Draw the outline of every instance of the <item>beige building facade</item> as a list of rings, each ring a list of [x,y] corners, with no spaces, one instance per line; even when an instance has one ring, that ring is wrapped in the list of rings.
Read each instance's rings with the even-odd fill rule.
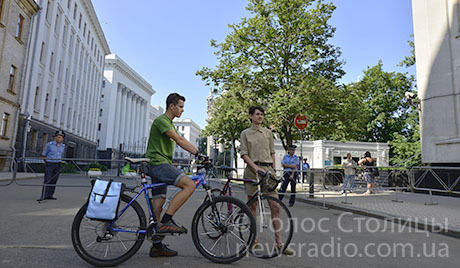
[[[22,88],[23,74],[27,50],[28,48],[31,22],[35,17],[39,9],[38,5],[33,0],[0,0],[0,121],[0,171],[7,170],[10,166],[11,161],[9,160],[13,155],[13,151],[17,128],[16,127],[18,119],[20,104],[20,97],[22,93]]]

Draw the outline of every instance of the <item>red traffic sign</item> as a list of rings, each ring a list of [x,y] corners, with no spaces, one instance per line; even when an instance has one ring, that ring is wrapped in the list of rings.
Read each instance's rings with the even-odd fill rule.
[[[294,123],[295,121],[295,124],[299,130],[304,130],[308,124],[307,117],[301,114],[298,114],[295,118]]]

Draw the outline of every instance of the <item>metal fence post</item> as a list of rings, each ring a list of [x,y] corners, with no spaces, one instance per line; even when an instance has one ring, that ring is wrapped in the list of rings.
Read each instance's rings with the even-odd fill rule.
[[[309,177],[309,198],[314,198],[314,172],[311,172],[310,176]]]

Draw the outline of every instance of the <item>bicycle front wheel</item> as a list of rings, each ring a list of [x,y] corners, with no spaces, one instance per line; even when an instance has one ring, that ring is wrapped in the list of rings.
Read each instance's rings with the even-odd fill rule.
[[[227,196],[218,196],[212,201],[207,201],[200,206],[194,216],[192,223],[192,238],[195,245],[199,252],[205,257],[213,262],[220,263],[232,263],[242,258],[248,251],[255,239],[256,227],[254,216],[245,203],[235,198]]]
[[[265,195],[260,195],[260,203],[258,202],[258,198],[251,199],[248,203],[249,208],[256,208],[256,212],[257,232],[255,242],[251,252],[255,256],[261,258],[271,258],[279,255],[288,247],[293,235],[293,222],[291,214],[289,210],[284,203],[283,203],[277,198]]]
[[[115,266],[127,260],[137,252],[143,243],[146,233],[138,231],[146,229],[146,217],[140,205],[135,200],[121,215],[121,210],[125,208],[132,199],[130,196],[122,194],[118,212],[119,218],[115,221],[106,221],[92,220],[86,217],[87,204],[83,205],[78,212],[73,221],[71,234],[73,247],[81,258],[92,265],[103,267],[111,266]]]

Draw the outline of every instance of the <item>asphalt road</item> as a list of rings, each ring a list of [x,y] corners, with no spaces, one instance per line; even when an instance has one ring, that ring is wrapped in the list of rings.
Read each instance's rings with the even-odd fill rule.
[[[323,210],[315,206],[297,202],[291,211],[295,221],[295,232],[290,248],[296,252],[294,257],[283,256],[272,259],[264,260],[249,256],[229,266],[248,267],[404,267],[458,267],[460,257],[457,253],[460,249],[460,240],[434,233],[430,233],[394,223],[335,210]],[[84,186],[82,187],[57,187],[55,195],[59,200],[40,203],[35,202],[41,192],[40,179],[24,180],[20,181],[21,185],[0,186],[0,267],[32,267],[37,268],[70,267],[92,267],[76,255],[71,243],[70,231],[73,218],[79,208],[85,201],[89,192],[89,178],[67,175],[60,178],[59,185]],[[150,244],[147,240],[135,256],[118,267],[147,267],[162,266],[185,267],[214,267],[218,266],[201,256],[194,246],[190,234],[177,237],[169,237],[164,240],[170,247],[179,251],[179,256],[171,258],[149,258],[148,253]],[[196,209],[202,202],[205,193],[197,191],[175,217],[176,221],[188,227]],[[244,198],[243,194],[236,192],[237,197]]]

